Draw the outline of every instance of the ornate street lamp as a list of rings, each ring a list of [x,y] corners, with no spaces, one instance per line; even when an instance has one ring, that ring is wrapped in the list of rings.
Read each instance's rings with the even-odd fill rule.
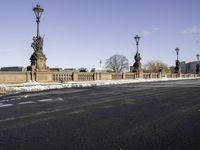
[[[175,49],[177,56],[177,57],[175,69],[175,73],[180,73],[180,66],[179,57],[179,53],[180,49],[178,47]]]
[[[179,56],[178,58],[180,49],[178,47],[175,49],[177,56],[177,60],[179,60]]]
[[[101,58],[99,64],[100,62],[100,67],[101,69],[102,62]]]
[[[196,56],[197,58],[197,62],[198,60],[196,67],[196,74],[199,74],[200,72],[200,68],[199,59],[200,55],[198,53]]]
[[[138,35],[137,35],[134,37],[136,42],[137,52],[138,54],[138,51],[139,41],[141,37]]]
[[[141,37],[138,35],[137,34],[134,38],[136,42],[136,53],[134,58],[135,60],[135,62],[133,66],[134,70],[133,68],[133,72],[135,72],[139,73],[141,70],[141,65],[140,61],[141,59],[139,51],[139,47],[138,49],[139,45],[139,41]]]
[[[36,7],[33,8],[34,13],[35,13],[37,25],[37,37],[39,37],[39,25],[41,16],[44,10],[45,9],[41,8],[39,4],[37,4]]]

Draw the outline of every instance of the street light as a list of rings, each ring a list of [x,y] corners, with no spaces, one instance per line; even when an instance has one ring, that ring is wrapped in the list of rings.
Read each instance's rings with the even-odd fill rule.
[[[35,13],[37,25],[37,37],[39,37],[39,28],[40,18],[44,10],[45,9],[41,8],[39,4],[37,4],[36,7],[33,8],[34,13]]]
[[[199,54],[196,55],[197,57],[198,62],[199,60],[200,55]]]
[[[175,50],[177,54],[177,60],[179,60],[178,57],[180,49],[177,47]]]
[[[196,56],[197,58],[197,62],[198,60],[196,67],[196,74],[199,74],[200,72],[200,68],[199,59],[200,55],[198,53]]]
[[[101,58],[99,64],[100,62],[100,67],[101,69],[102,62]]]
[[[179,57],[179,53],[180,49],[178,47],[175,49],[177,56],[177,57],[175,69],[175,73],[180,73],[180,66]]]
[[[133,38],[135,38],[137,49],[137,54],[138,52],[138,48],[140,37],[141,36],[137,35]]]
[[[43,38],[40,36],[39,31],[39,25],[41,16],[44,11],[44,9],[39,6],[41,5],[37,4],[33,9],[34,12],[36,17],[37,29],[37,36],[35,37],[34,35],[33,40],[33,41],[31,45],[31,46],[34,50],[34,52],[31,57],[30,59],[31,61],[31,70],[34,71],[45,71],[47,70],[46,61],[47,59],[44,53],[43,52]]]
[[[139,41],[141,37],[138,35],[137,34],[134,38],[136,42],[136,53],[134,58],[135,60],[135,62],[133,66],[134,70],[133,68],[133,72],[137,72],[138,73],[138,77],[141,70],[141,65],[140,61],[141,59],[138,46],[139,46]]]

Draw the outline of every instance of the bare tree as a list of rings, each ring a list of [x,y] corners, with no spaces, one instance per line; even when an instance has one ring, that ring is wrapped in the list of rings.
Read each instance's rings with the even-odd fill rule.
[[[149,72],[156,73],[162,70],[162,72],[167,72],[165,73],[171,72],[169,67],[166,65],[168,64],[166,64],[161,61],[152,61],[148,62],[148,63],[144,65],[144,72]]]
[[[106,66],[106,68],[108,68],[114,71],[115,72],[122,72],[128,70],[129,66],[128,60],[125,56],[116,54],[110,57],[110,58],[106,60],[105,64]]]

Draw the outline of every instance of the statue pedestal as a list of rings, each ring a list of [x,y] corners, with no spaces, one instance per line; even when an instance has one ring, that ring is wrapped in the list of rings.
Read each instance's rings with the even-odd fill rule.
[[[46,65],[46,61],[47,59],[45,55],[41,52],[34,52],[31,57],[30,59],[31,61],[31,70],[34,71],[47,71],[48,69]]]
[[[136,72],[137,74],[137,78],[139,78],[143,75],[140,75],[140,72],[142,72],[142,68],[141,70],[142,66],[141,62],[140,64],[141,56],[140,58],[140,53],[137,52],[134,58],[135,59],[135,63],[133,65],[133,72]]]

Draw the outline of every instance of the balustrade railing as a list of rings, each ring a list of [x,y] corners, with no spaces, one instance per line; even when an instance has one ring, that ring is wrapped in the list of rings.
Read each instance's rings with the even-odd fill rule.
[[[63,82],[72,81],[73,77],[72,79],[72,73],[56,73],[54,74],[53,75],[53,81],[56,82]]]
[[[118,80],[123,79],[123,74],[121,73],[112,73],[112,79],[114,80]]]
[[[136,74],[134,73],[125,73],[125,79],[136,79]]]
[[[78,81],[90,81],[94,80],[94,73],[79,73],[78,76]]]
[[[0,72],[0,83],[21,83],[33,81],[40,82],[57,82],[84,81],[104,80],[115,80],[134,79],[139,78],[148,79],[163,78],[161,77],[168,78],[183,78],[200,77],[200,74],[185,74],[165,73],[143,73],[141,72],[138,76],[137,73],[111,73],[91,72],[62,72],[56,71],[58,72],[53,71],[45,72],[32,72],[28,71],[26,72]]]
[[[151,78],[151,73],[143,73],[143,77],[144,79],[148,79]]]

